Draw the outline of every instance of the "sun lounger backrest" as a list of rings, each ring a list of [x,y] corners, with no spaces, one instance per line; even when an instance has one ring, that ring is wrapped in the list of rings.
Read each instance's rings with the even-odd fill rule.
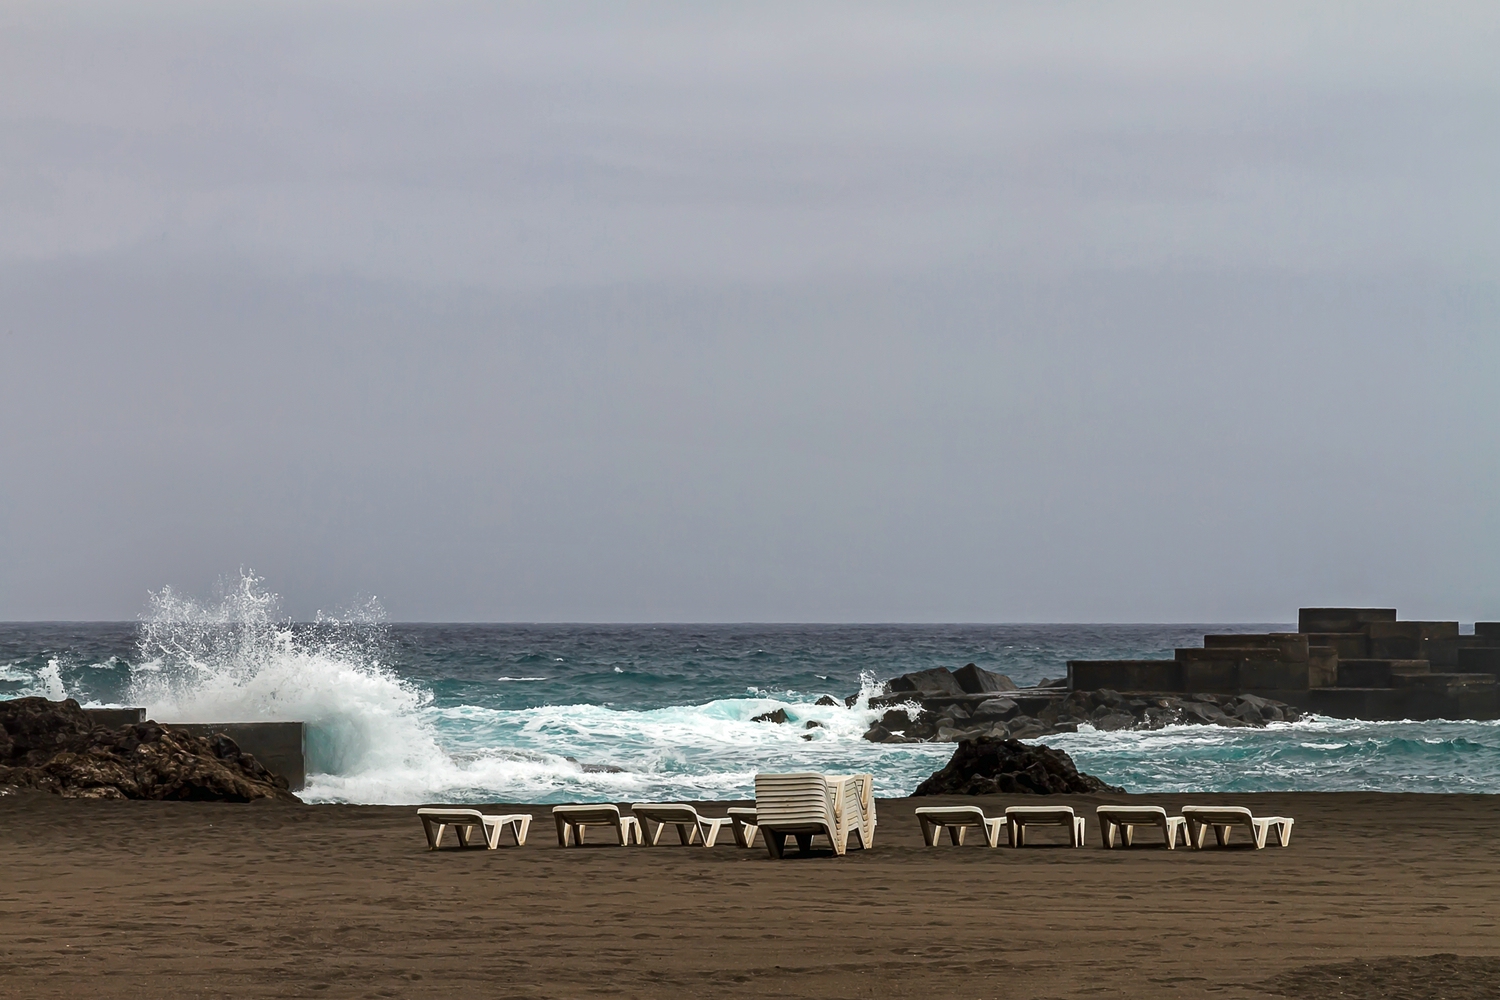
[[[792,773],[788,774],[758,774],[755,778],[756,814],[758,823],[761,827],[824,823],[831,829],[838,829],[835,790],[823,775],[815,773]]]
[[[469,808],[444,808],[424,807],[417,810],[418,816],[429,819],[441,821],[450,824],[456,821],[466,821],[476,824],[482,823],[483,815],[480,810]]]
[[[1184,806],[1183,815],[1195,818],[1202,822],[1221,822],[1242,823],[1249,822],[1253,817],[1250,809],[1246,807],[1228,806]]]
[[[678,803],[636,803],[631,806],[632,814],[647,817],[657,822],[670,823],[696,823],[699,817],[695,808],[689,805]]]

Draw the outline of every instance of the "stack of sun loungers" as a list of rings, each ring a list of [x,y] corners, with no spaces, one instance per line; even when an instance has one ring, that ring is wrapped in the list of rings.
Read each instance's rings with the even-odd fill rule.
[[[827,776],[809,772],[782,774],[758,774],[755,778],[755,824],[771,856],[782,857],[787,837],[794,837],[800,851],[810,851],[814,836],[826,837],[837,856],[845,855],[852,837],[859,848],[866,849],[873,847],[876,820],[872,775]]]
[[[560,847],[583,846],[588,826],[605,828],[617,846],[658,845],[666,828],[673,827],[682,846],[714,847],[723,828],[730,827],[737,847],[750,849],[760,837],[772,858],[782,858],[788,837],[793,839],[803,853],[812,849],[814,838],[824,838],[837,856],[843,856],[851,846],[872,849],[876,824],[873,775],[833,775],[805,772],[755,775],[755,808],[731,808],[725,817],[707,817],[685,803],[634,803],[626,815],[616,804],[563,804],[552,809]],[[1138,826],[1159,829],[1168,850],[1174,850],[1180,841],[1196,850],[1204,849],[1210,828],[1219,847],[1228,846],[1233,828],[1245,829],[1255,849],[1263,849],[1271,835],[1279,846],[1288,847],[1294,819],[1280,816],[1255,816],[1245,807],[1184,805],[1176,817],[1157,805],[1100,805],[1096,811],[1102,848],[1131,847]],[[989,847],[996,848],[1003,828],[1013,849],[1026,846],[1028,828],[1060,827],[1070,847],[1085,846],[1085,820],[1072,807],[1051,805],[1010,806],[1000,816],[988,817],[979,806],[922,806],[915,810],[927,847],[936,846],[943,830],[955,847],[963,845],[967,829],[978,829]],[[497,849],[506,830],[518,847],[524,845],[532,819],[531,814],[489,814],[467,807],[425,807],[418,810],[430,850],[440,847],[446,829],[453,828],[461,847],[467,847],[478,830],[487,849]]]

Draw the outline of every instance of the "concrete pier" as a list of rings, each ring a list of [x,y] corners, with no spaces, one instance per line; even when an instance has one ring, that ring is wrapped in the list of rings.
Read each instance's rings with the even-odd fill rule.
[[[1500,622],[1477,622],[1474,635],[1461,635],[1457,621],[1401,621],[1393,608],[1305,608],[1300,610],[1298,633],[1205,635],[1203,647],[1177,649],[1173,660],[1069,661],[1069,686],[1075,690],[1109,689],[1136,694],[1253,694],[1328,715],[1376,720],[1415,719],[1500,719]]]

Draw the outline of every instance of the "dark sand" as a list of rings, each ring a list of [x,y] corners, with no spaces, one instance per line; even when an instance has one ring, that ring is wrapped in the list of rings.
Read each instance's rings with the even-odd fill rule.
[[[1157,846],[1100,851],[1091,806],[1121,797],[1062,799],[1090,813],[1087,849],[982,847],[924,849],[911,809],[929,800],[881,800],[875,850],[774,860],[758,849],[668,847],[559,849],[544,806],[525,849],[428,851],[411,808],[65,801],[41,794],[0,797],[0,995],[7,997],[700,997],[1109,997],[1500,998],[1500,797],[1355,794],[1193,796],[1291,815],[1298,821],[1290,848],[1167,851]],[[1149,796],[1140,800],[1178,806],[1182,797]],[[1006,802],[973,799],[992,813]]]

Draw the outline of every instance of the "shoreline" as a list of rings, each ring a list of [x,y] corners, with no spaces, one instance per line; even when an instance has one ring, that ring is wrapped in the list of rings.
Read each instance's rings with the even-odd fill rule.
[[[1367,967],[1420,984],[1441,981],[1446,967],[1468,993],[1445,990],[1449,1000],[1500,994],[1500,867],[1492,833],[1500,824],[1500,795],[1431,793],[1304,792],[1200,795],[997,796],[879,799],[875,849],[771,860],[762,846],[742,851],[726,835],[716,847],[615,847],[559,850],[547,806],[503,805],[535,816],[525,848],[428,851],[413,806],[84,801],[30,793],[0,797],[0,842],[10,877],[0,900],[0,995],[45,998],[156,995],[291,997],[568,996],[1097,997],[1106,986],[1117,995],[1334,998]],[[1291,846],[1166,851],[1143,830],[1131,851],[1100,850],[1092,806],[1110,801],[1177,807],[1186,802],[1240,804],[1297,819]],[[1030,839],[1050,846],[988,849],[972,835],[964,847],[924,848],[913,808],[946,803],[977,804],[994,816],[1007,804],[1070,804],[1088,817],[1087,847],[1069,850],[1051,830]],[[712,816],[743,800],[696,803]]]

